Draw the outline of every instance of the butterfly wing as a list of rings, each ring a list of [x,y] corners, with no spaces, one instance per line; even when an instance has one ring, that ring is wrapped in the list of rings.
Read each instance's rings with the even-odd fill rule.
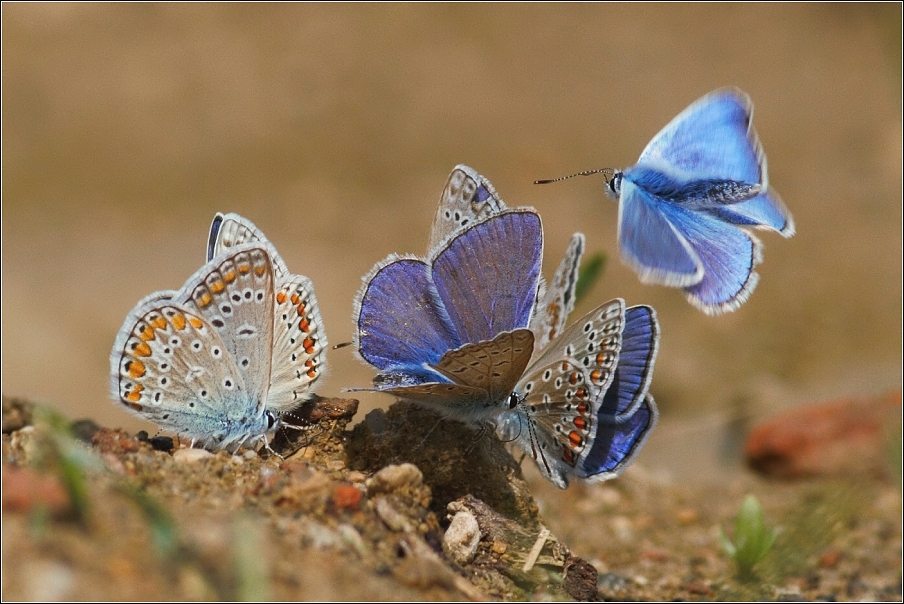
[[[758,282],[758,276],[754,269],[762,260],[762,245],[755,236],[706,213],[692,213],[670,204],[663,204],[661,210],[690,245],[699,259],[703,270],[703,279],[684,288],[688,299],[692,304],[707,314],[717,314],[734,310],[747,300]]]
[[[460,164],[453,169],[444,188],[432,225],[428,250],[433,250],[440,246],[451,235],[458,230],[504,210],[506,206],[490,182],[470,167]]]
[[[636,457],[658,420],[658,411],[651,395],[647,394],[633,413],[626,418],[614,419],[600,415],[593,441],[586,455],[580,463],[580,477],[591,482],[603,481],[616,477]]]
[[[209,232],[206,261],[209,261],[231,248],[243,243],[264,242],[270,243],[263,232],[249,220],[235,213],[217,213],[212,222]],[[290,275],[286,265],[275,249],[271,249],[276,280],[278,281]]]
[[[654,137],[641,154],[637,165],[648,165],[678,175],[685,174],[688,180],[729,180],[743,183],[768,185],[765,157],[757,136],[751,124],[752,104],[748,95],[738,89],[726,88],[709,93],[692,104],[671,121]]]
[[[598,418],[608,417],[613,419],[630,417],[646,397],[651,380],[659,343],[659,326],[654,309],[648,306],[635,306],[625,310],[625,321],[621,339],[621,347],[617,365],[614,371],[613,378],[596,412]]]
[[[239,370],[248,395],[259,404],[262,413],[269,389],[274,329],[274,281],[271,246],[263,242],[238,244],[205,265],[184,285],[175,299],[201,316],[219,335]]]
[[[490,340],[466,345],[445,354],[433,368],[454,383],[479,388],[487,392],[489,401],[494,403],[505,400],[512,392],[529,362],[534,348],[534,335],[530,330],[520,329],[510,332],[505,332]]]
[[[578,279],[578,271],[585,244],[583,233],[575,233],[557,270],[551,283],[547,286],[544,294],[536,307],[529,326],[536,336],[535,348],[539,351],[546,347],[549,342],[557,337],[565,327],[568,316],[575,306],[575,290]]]
[[[677,229],[663,209],[667,204],[633,182],[628,175],[621,180],[618,231],[618,239],[622,258],[636,271],[643,283],[683,287],[699,282],[703,277],[704,268],[699,257],[684,235]],[[694,215],[688,210],[676,207],[675,211],[690,221]]]
[[[242,374],[217,330],[192,308],[172,300],[174,292],[160,292],[144,299],[130,312],[118,334],[111,355],[111,391],[114,398],[140,417],[153,421],[163,428],[215,446],[222,447],[251,434],[260,434],[266,431],[266,422],[245,387]]]
[[[425,364],[435,363],[448,351],[462,345],[457,333],[451,324],[430,277],[428,265],[417,258],[390,256],[365,276],[363,285],[356,296],[354,318],[356,326],[355,347],[362,359],[380,370],[409,365],[416,372]]]
[[[290,275],[278,283],[274,298],[274,317],[272,359],[269,391],[267,395],[267,407],[278,413],[290,410],[310,398],[312,384],[326,372],[326,352],[328,344],[322,320],[312,284],[306,276]]]
[[[507,406],[509,397],[530,359],[533,349],[533,334],[527,328],[500,334],[492,340],[468,344],[448,352],[432,367],[441,381],[404,386],[379,387],[375,389],[431,408],[443,416],[477,426],[493,419]]]
[[[433,281],[440,299],[462,343],[490,340],[500,333],[526,327],[529,323],[538,292],[542,254],[542,228],[539,216],[533,210],[508,210],[464,229],[440,248],[430,260]]]

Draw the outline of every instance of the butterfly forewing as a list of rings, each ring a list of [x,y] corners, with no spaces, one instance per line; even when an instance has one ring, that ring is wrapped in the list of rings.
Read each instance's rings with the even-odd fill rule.
[[[456,231],[482,219],[504,210],[506,206],[490,182],[468,166],[458,165],[453,169],[443,190],[431,230],[429,250],[435,249]]]
[[[500,333],[528,326],[537,297],[542,257],[542,228],[539,215],[529,210],[509,210],[466,229],[440,249],[431,261],[432,279],[440,299],[462,342],[478,342],[491,339]]]
[[[722,179],[751,184],[762,184],[768,188],[768,180],[765,168],[765,156],[756,134],[751,125],[752,105],[749,96],[737,89],[722,89],[713,92],[696,101],[676,117],[655,136],[641,154],[638,163],[672,170],[678,175],[684,174],[695,180],[708,179]]]
[[[232,359],[222,338],[206,320],[189,307],[171,302],[152,300],[136,307],[126,320],[112,353],[114,366],[118,368],[113,380],[114,396],[133,411],[167,429],[194,437],[203,437],[223,427],[217,418],[227,421],[254,415],[254,406],[247,393],[241,372]]]
[[[534,338],[532,332],[526,329],[521,329],[511,332],[504,332],[491,340],[466,345],[445,354],[433,368],[455,383],[481,389],[487,393],[490,402],[504,401],[511,393],[531,358]]]
[[[271,353],[273,342],[274,310],[274,288],[271,258],[265,243],[240,244],[207,265],[180,290],[179,300],[200,314],[220,335],[229,353],[240,371],[249,396],[264,406],[270,381]]]

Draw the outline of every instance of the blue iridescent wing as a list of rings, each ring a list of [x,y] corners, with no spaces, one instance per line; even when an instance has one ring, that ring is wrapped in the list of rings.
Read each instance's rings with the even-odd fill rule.
[[[543,242],[541,220],[533,210],[522,210],[505,211],[464,229],[440,247],[431,260],[433,283],[461,343],[478,342],[492,339],[500,333],[526,327],[529,323],[538,292]]]
[[[795,235],[795,225],[792,217],[774,188],[749,200],[733,204],[710,209],[710,213],[725,221],[736,225],[776,231],[786,238]]]
[[[613,379],[607,390],[596,415],[601,418],[626,418],[635,412],[642,401],[646,398],[651,380],[659,343],[659,327],[654,308],[647,306],[636,306],[626,309],[621,351]]]
[[[655,136],[643,151],[637,165],[646,165],[678,175],[687,175],[686,180],[729,180],[746,183],[768,185],[764,155],[756,134],[751,126],[752,106],[749,96],[737,89],[721,89],[708,94],[695,102],[676,117]]]
[[[705,313],[714,314],[735,310],[748,299],[758,281],[758,276],[754,269],[762,260],[762,246],[756,237],[747,232],[706,213],[690,213],[670,204],[662,204],[661,209],[676,229],[688,242],[700,260],[704,277],[697,283],[684,288],[690,302]]]
[[[583,478],[591,482],[607,480],[616,476],[631,463],[638,453],[658,420],[658,411],[651,395],[647,395],[632,415],[621,422],[607,418],[600,418],[589,453],[580,464],[583,471]]]
[[[683,233],[678,230],[667,213],[667,204],[633,182],[627,176],[621,180],[619,212],[618,237],[622,257],[638,274],[641,282],[680,287],[691,285],[702,280],[704,268],[699,257]],[[673,212],[691,222],[695,215],[688,210],[675,207]]]
[[[356,324],[355,347],[362,359],[381,370],[398,370],[400,366],[410,365],[412,371],[421,371],[422,365],[435,363],[448,351],[459,347],[462,343],[455,329],[451,324],[430,278],[428,265],[416,258],[392,256],[377,265],[363,278],[364,284],[356,296],[354,319]]]
[[[456,231],[506,209],[506,205],[488,180],[466,165],[459,164],[452,171],[443,190],[432,226],[428,250],[434,250]]]

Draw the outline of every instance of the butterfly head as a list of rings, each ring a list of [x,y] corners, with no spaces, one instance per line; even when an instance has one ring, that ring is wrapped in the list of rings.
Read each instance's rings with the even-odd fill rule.
[[[610,197],[616,199],[620,199],[621,183],[623,176],[623,172],[619,170],[608,170],[603,173],[606,180],[606,194]]]

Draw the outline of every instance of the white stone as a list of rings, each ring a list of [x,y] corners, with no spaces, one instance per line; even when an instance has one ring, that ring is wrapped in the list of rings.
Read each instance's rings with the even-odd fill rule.
[[[475,517],[469,511],[459,511],[454,516],[449,527],[444,534],[442,546],[445,555],[460,566],[464,566],[470,563],[476,555],[480,538],[480,527]]]

